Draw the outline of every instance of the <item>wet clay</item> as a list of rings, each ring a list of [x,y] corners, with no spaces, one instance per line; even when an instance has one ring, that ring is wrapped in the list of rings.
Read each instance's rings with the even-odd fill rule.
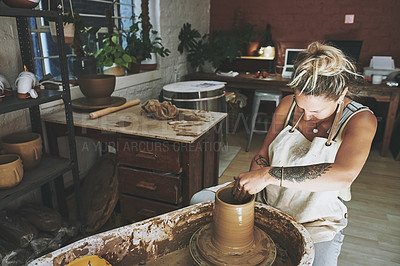
[[[187,266],[196,266],[196,264],[193,260],[190,254],[188,247],[185,247],[169,253],[156,259],[144,262],[136,265],[157,266],[161,265],[166,266],[174,266],[178,265]],[[278,244],[276,244],[277,251],[277,255],[273,264],[273,266],[293,266],[297,264],[293,263],[287,253],[287,251]],[[122,263],[114,266],[132,266],[132,264],[127,264]]]
[[[193,234],[200,229],[212,223],[214,200],[190,206],[146,220],[87,237],[35,260],[30,264],[34,266],[45,265],[65,265],[82,256],[97,255],[105,259],[115,266],[150,265],[165,265],[159,261],[178,261],[172,265],[193,265],[186,260],[190,254],[188,245]],[[273,264],[277,266],[286,265],[312,265],[314,254],[314,247],[308,232],[303,226],[284,213],[270,206],[256,202],[254,216],[255,226],[269,235],[276,245],[276,258]]]
[[[237,201],[233,195],[233,186],[222,188],[216,192],[215,204],[213,216],[213,223],[205,226],[193,234],[189,244],[190,253],[194,261],[199,265],[272,265],[276,256],[276,249],[275,244],[271,238],[262,230],[254,226],[254,214],[255,196],[253,195],[249,198],[242,201]]]

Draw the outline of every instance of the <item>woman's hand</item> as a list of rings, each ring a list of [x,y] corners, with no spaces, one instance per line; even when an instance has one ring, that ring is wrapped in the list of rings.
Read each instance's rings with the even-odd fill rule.
[[[264,189],[268,185],[270,184],[268,172],[269,167],[265,167],[260,169],[259,169],[248,172],[242,173],[237,177],[235,177],[234,188],[233,193],[236,199],[241,200],[249,196],[257,193]]]

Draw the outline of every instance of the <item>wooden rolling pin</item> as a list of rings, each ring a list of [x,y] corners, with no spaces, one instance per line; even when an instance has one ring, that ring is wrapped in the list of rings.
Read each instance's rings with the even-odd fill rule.
[[[129,101],[125,103],[122,105],[114,107],[110,107],[93,112],[90,113],[89,116],[90,119],[95,119],[100,117],[117,111],[133,106],[137,105],[141,102],[140,101],[139,99],[134,99],[136,100]]]

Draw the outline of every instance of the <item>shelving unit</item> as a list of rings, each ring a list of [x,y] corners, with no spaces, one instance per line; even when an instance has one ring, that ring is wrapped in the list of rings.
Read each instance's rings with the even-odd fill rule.
[[[29,192],[53,181],[62,179],[62,175],[72,170],[77,214],[77,218],[81,220],[82,216],[79,186],[79,174],[77,160],[70,91],[65,48],[63,42],[64,38],[62,18],[62,14],[58,11],[36,10],[9,7],[0,0],[0,16],[7,17],[15,17],[17,25],[21,55],[23,65],[26,65],[31,72],[34,68],[32,49],[32,43],[28,20],[29,17],[41,17],[49,19],[54,19],[56,23],[59,56],[63,91],[58,91],[42,90],[37,99],[17,99],[15,90],[13,97],[6,98],[0,105],[0,115],[14,111],[29,108],[32,131],[43,135],[39,105],[57,100],[63,100],[65,111],[68,141],[70,152],[70,159],[66,159],[54,156],[48,154],[44,154],[38,167],[32,170],[25,172],[22,181],[16,186],[10,189],[0,190],[0,208],[6,207],[8,203]],[[59,207],[65,206],[59,201]],[[59,1],[53,1],[57,2],[55,6],[59,4]]]

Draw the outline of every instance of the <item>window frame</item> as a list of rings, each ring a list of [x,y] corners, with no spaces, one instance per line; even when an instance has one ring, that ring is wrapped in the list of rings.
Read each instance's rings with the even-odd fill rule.
[[[34,36],[33,38],[35,50],[33,58],[36,70],[36,74],[41,78],[49,73],[57,73],[57,67],[52,66],[51,60],[58,59],[58,55],[51,55],[49,46],[50,31],[50,27],[46,23],[43,18],[33,18],[35,25],[31,29],[31,34],[36,34],[36,41]],[[131,26],[126,22],[132,18],[130,17],[119,14],[120,6],[132,6],[132,12],[137,18],[141,12],[141,0],[115,0],[125,2],[123,3],[114,3],[114,12],[113,17],[116,25],[121,26],[123,22],[119,22],[125,19],[126,26]],[[149,10],[150,22],[153,26],[153,28],[159,32],[160,26],[159,20],[160,16],[159,6],[160,6],[159,0],[149,0]],[[78,12],[83,18],[94,17],[100,17],[105,18],[105,15],[85,13],[86,12]],[[96,39],[100,35],[107,33],[107,28],[102,26],[96,35]],[[96,3],[96,2],[110,4],[116,1],[104,0],[86,0]],[[67,46],[67,58],[75,55],[68,44],[64,44]],[[96,50],[99,50],[99,43],[96,43]],[[128,1],[132,4],[127,3]]]

